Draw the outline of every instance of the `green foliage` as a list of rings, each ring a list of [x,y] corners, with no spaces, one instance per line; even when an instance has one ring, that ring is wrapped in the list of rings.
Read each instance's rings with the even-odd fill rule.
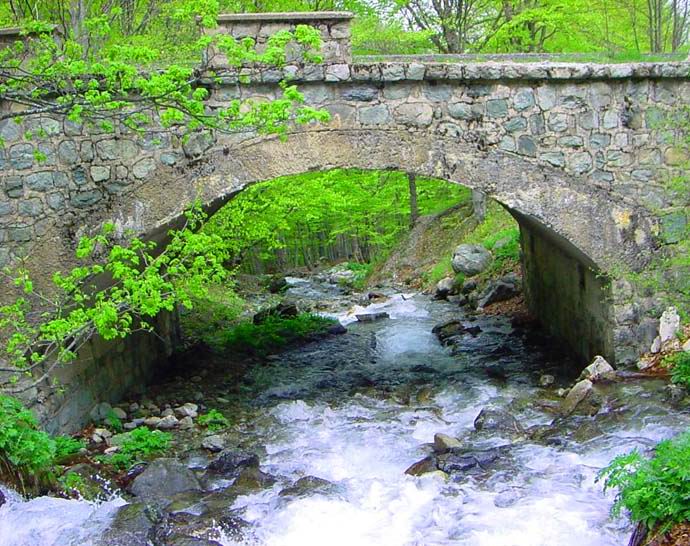
[[[106,416],[105,421],[109,427],[111,429],[118,433],[123,432],[123,425],[121,420],[116,415],[113,410],[110,410]]]
[[[39,430],[37,422],[33,414],[14,398],[0,394],[0,457],[0,461],[5,463],[10,469],[23,475],[32,476],[51,471],[56,454],[56,443],[48,434]]]
[[[402,235],[409,230],[410,212],[408,180],[405,174],[396,172],[335,170],[323,173],[312,173],[282,178],[252,186],[246,189],[211,218],[205,230],[211,233],[222,234],[235,256],[251,271],[253,267],[273,267],[278,270],[301,266],[316,266],[323,258],[334,261],[343,258],[361,263],[370,263],[377,255],[384,254],[394,246]],[[464,199],[469,191],[460,186],[437,180],[419,179],[417,183],[418,204],[421,214],[429,214],[444,210]]]
[[[355,273],[354,277],[351,284],[353,288],[360,290],[365,288],[367,280],[373,269],[373,265],[369,263],[348,262],[346,265],[347,269]]]
[[[86,484],[83,477],[75,472],[68,472],[58,478],[58,482],[63,491],[70,496],[74,495],[83,496],[83,492],[86,488]]]
[[[646,459],[637,451],[615,458],[598,476],[605,481],[605,489],[617,489],[617,495],[613,510],[614,515],[619,515],[623,508],[629,510],[633,521],[644,523],[650,531],[660,525],[665,530],[675,523],[690,521],[690,430],[673,439],[659,443],[652,458]]]
[[[119,239],[112,224],[106,224],[99,235],[80,238],[75,256],[84,263],[66,274],[55,273],[52,280],[58,295],[50,297],[35,293],[31,279],[26,271],[20,271],[13,282],[26,293],[12,304],[0,307],[0,330],[9,329],[13,332],[0,349],[0,357],[5,357],[13,366],[0,370],[23,373],[31,380],[16,388],[21,391],[44,380],[56,365],[74,360],[80,345],[96,333],[106,340],[123,338],[136,330],[151,330],[153,319],[162,311],[173,311],[178,304],[191,308],[194,298],[204,298],[209,283],[219,283],[227,277],[228,271],[224,266],[230,255],[222,235],[198,230],[206,218],[197,204],[187,215],[187,226],[170,233],[171,241],[165,249],[159,252],[155,244],[133,237],[123,240]],[[107,288],[97,289],[96,279],[105,273],[114,281]],[[39,314],[33,308],[37,304],[45,308],[47,302],[52,307]],[[48,363],[48,371],[43,371],[43,363]]]
[[[665,357],[663,363],[671,369],[671,377],[673,382],[679,384],[683,385],[690,391],[690,352],[680,351]]]
[[[231,66],[239,67],[249,62],[279,67],[285,63],[286,49],[294,45],[301,50],[306,62],[320,62],[321,34],[312,27],[298,25],[294,31],[281,31],[270,37],[260,53],[251,38],[238,39],[221,33],[207,34],[202,33],[204,25],[215,27],[218,5],[208,1],[196,2],[180,0],[174,3],[183,9],[158,15],[179,22],[177,37],[167,30],[125,39],[112,24],[113,19],[99,12],[67,24],[62,40],[54,40],[54,27],[48,23],[53,15],[49,9],[39,14],[36,20],[24,21],[25,39],[0,49],[0,96],[21,106],[0,115],[0,119],[37,117],[46,112],[108,132],[119,130],[141,132],[155,123],[174,130],[185,138],[192,132],[205,129],[227,132],[250,129],[263,133],[286,135],[288,124],[328,120],[327,112],[304,106],[304,98],[294,85],[282,82],[282,96],[272,101],[233,100],[225,107],[207,108],[208,90],[201,78],[210,76],[207,61],[217,53],[223,54]],[[168,58],[169,52],[174,52],[178,58]],[[167,39],[176,40],[173,47]],[[51,2],[38,2],[42,7]]]
[[[436,53],[436,48],[431,39],[432,31],[417,31],[404,28],[401,22],[394,19],[384,20],[373,14],[356,18],[353,22],[352,28],[353,52],[359,55],[422,54]]]
[[[191,346],[203,342],[213,347],[217,342],[217,334],[233,326],[245,307],[245,302],[234,290],[234,282],[228,278],[223,285],[217,284],[208,285],[206,296],[193,298],[193,306],[189,309],[181,309],[180,320],[186,343]]]
[[[77,439],[66,436],[57,436],[55,439],[55,459],[58,463],[63,459],[77,453],[82,449],[86,447],[86,442],[81,439]]]
[[[206,427],[212,431],[221,430],[230,426],[228,419],[216,409],[209,409],[208,412],[199,416],[197,421],[199,425]]]
[[[146,427],[137,427],[136,429],[124,434],[125,438],[121,443],[118,451],[111,455],[104,456],[100,458],[101,462],[111,465],[120,470],[124,470],[136,463],[164,453],[169,447],[172,436],[170,433],[159,431],[152,431]]]
[[[255,354],[267,354],[294,342],[308,338],[310,335],[324,331],[336,322],[332,319],[308,313],[303,313],[293,317],[280,317],[270,314],[261,324],[254,324],[250,322],[244,322],[220,334],[219,341],[222,347],[226,350]]]

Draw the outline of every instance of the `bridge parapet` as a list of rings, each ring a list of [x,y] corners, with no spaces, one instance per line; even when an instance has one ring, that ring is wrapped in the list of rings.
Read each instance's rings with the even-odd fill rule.
[[[239,14],[226,14],[218,16],[218,26],[209,32],[216,34],[227,34],[239,39],[250,37],[257,43],[257,49],[260,53],[266,45],[270,36],[284,30],[294,31],[298,25],[306,25],[314,27],[320,31],[323,45],[321,52],[323,59],[323,65],[342,64],[348,64],[352,62],[350,22],[354,15],[348,12],[332,12],[259,13]],[[294,49],[289,51],[287,60],[288,64],[298,63],[302,61],[301,51]],[[214,65],[223,67],[223,56],[214,59]]]

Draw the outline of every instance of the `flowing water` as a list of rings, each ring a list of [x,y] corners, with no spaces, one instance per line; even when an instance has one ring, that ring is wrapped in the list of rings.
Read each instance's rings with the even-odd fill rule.
[[[232,434],[237,443],[260,454],[261,470],[277,478],[275,485],[229,501],[226,509],[251,524],[242,541],[223,539],[224,544],[283,546],[553,546],[620,546],[626,543],[631,530],[626,518],[613,519],[608,515],[613,499],[596,480],[597,472],[615,456],[633,449],[647,450],[657,442],[687,428],[690,423],[689,413],[670,409],[660,381],[638,379],[602,388],[603,407],[595,417],[572,418],[555,425],[547,442],[476,432],[473,423],[482,408],[506,409],[526,428],[554,422],[555,388],[543,389],[537,385],[541,373],[553,373],[565,387],[578,374],[561,355],[533,341],[530,332],[514,331],[508,320],[498,317],[479,317],[471,323],[482,328],[478,336],[466,335],[454,351],[442,347],[430,331],[435,324],[458,315],[458,308],[421,297],[396,296],[367,310],[387,310],[391,319],[349,325],[349,333],[283,353],[252,374],[253,393],[246,399],[246,410]],[[85,502],[40,498],[25,503],[15,499],[0,509],[0,546],[85,545],[96,539],[122,500],[118,498],[97,506]],[[444,475],[438,472],[416,477],[404,474],[407,467],[431,453],[429,444],[438,432],[454,436],[469,450],[503,447],[501,459],[485,471]],[[307,475],[329,481],[330,485],[301,491],[285,490]],[[340,316],[344,323],[351,319],[351,314]]]

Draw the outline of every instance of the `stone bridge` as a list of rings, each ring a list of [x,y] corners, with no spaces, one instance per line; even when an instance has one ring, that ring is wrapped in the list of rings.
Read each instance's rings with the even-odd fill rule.
[[[349,13],[222,15],[217,32],[256,37],[260,44],[273,32],[302,23],[320,27],[324,40],[324,64],[307,66],[295,58],[282,68],[243,68],[241,84],[238,71],[224,67],[222,58],[215,58],[221,82],[211,84],[210,108],[236,98],[270,99],[278,95],[279,82],[287,77],[297,83],[309,104],[331,112],[331,122],[294,129],[287,142],[247,132],[223,136],[201,131],[184,144],[174,132],[153,130],[141,137],[124,134],[97,134],[67,122],[48,118],[27,122],[25,128],[8,121],[0,125],[0,134],[6,144],[0,156],[0,266],[26,254],[39,280],[71,264],[76,237],[108,220],[157,238],[179,219],[184,209],[198,196],[213,211],[249,184],[286,175],[337,168],[392,169],[439,178],[480,191],[503,204],[521,225],[526,295],[530,306],[550,330],[567,341],[585,359],[598,352],[619,363],[632,362],[651,341],[659,311],[655,297],[641,297],[627,281],[606,276],[614,271],[644,269],[662,244],[672,242],[687,223],[687,211],[661,214],[670,204],[664,187],[688,158],[675,145],[663,121],[678,105],[690,105],[690,63],[592,64],[509,62],[354,62],[350,52]],[[40,127],[51,137],[40,142],[25,139],[27,132]],[[42,163],[35,160],[36,149],[48,158]]]

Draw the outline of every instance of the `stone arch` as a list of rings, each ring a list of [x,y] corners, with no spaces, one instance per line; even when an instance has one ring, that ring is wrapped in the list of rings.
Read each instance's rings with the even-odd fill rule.
[[[643,213],[582,177],[539,164],[527,158],[495,149],[481,150],[465,141],[419,131],[412,132],[399,129],[339,128],[323,126],[291,134],[287,143],[273,137],[254,137],[230,148],[219,148],[207,154],[202,162],[183,176],[166,171],[158,172],[131,194],[119,200],[113,213],[120,222],[161,240],[178,219],[185,208],[198,197],[212,213],[248,185],[285,176],[337,168],[371,170],[398,170],[442,179],[480,191],[504,205],[521,225],[526,283],[525,290],[532,308],[553,333],[564,338],[584,360],[598,353],[616,360],[615,333],[620,324],[615,321],[611,290],[602,273],[617,263],[639,268],[645,258],[633,233],[651,231],[651,221]]]

